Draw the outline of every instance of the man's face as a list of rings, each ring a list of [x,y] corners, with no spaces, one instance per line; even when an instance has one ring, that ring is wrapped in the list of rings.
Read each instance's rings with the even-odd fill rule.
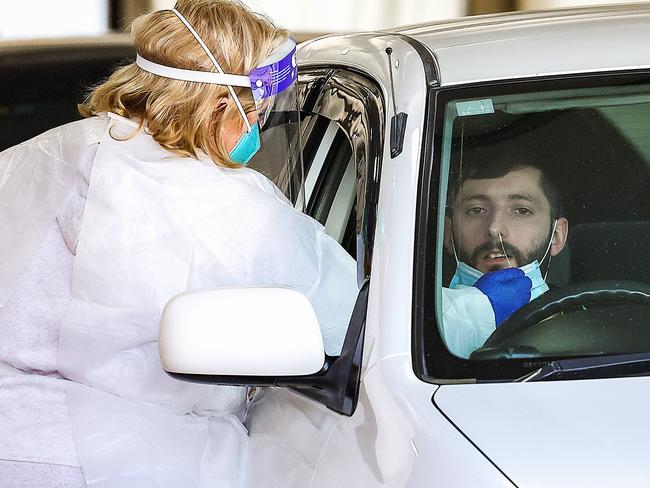
[[[447,248],[451,251],[450,229],[453,229],[453,239],[459,260],[464,262],[484,273],[510,267],[521,267],[536,259],[541,260],[549,243],[552,222],[550,205],[541,186],[541,173],[537,168],[523,167],[508,173],[502,177],[493,179],[469,179],[464,182],[453,205],[453,214],[451,220],[447,219],[446,240]],[[551,255],[555,255],[563,248],[566,235],[566,219],[559,219],[563,236],[561,245],[552,245]]]

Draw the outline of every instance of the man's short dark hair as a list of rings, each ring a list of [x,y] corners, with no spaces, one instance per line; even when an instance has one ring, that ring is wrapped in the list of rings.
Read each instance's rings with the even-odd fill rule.
[[[530,167],[540,170],[540,185],[550,205],[551,211],[551,218],[555,219],[565,216],[560,191],[543,158],[531,147],[523,147],[504,141],[496,144],[467,146],[462,148],[454,148],[449,183],[448,207],[450,211],[463,183],[469,179],[494,179],[502,177],[515,170]]]

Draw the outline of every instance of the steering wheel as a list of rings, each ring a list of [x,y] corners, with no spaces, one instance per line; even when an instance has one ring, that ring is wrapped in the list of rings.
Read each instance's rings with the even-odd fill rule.
[[[650,306],[650,285],[645,283],[630,281],[606,280],[579,283],[549,291],[516,311],[494,331],[479,350],[477,356],[483,356],[482,351],[488,348],[498,349],[501,344],[509,338],[542,321],[560,312],[565,312],[575,310],[580,307],[596,303],[622,304],[623,303]]]

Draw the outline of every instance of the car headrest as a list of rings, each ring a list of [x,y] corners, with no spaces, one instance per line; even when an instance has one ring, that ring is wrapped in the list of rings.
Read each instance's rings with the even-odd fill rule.
[[[650,222],[615,222],[613,223],[592,223],[578,225],[570,229],[568,250],[570,255],[571,283],[600,280],[618,280],[650,282],[650,259],[646,259],[650,245]]]

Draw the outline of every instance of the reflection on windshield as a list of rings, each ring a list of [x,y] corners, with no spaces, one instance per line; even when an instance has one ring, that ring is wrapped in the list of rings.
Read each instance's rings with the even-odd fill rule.
[[[636,353],[650,351],[650,334],[646,325],[650,318],[650,260],[645,258],[650,240],[650,85],[638,85],[541,92],[457,100],[447,103],[442,151],[443,167],[448,167],[446,210],[439,216],[442,262],[438,324],[446,346],[454,355],[475,360],[519,358],[555,358]]]

